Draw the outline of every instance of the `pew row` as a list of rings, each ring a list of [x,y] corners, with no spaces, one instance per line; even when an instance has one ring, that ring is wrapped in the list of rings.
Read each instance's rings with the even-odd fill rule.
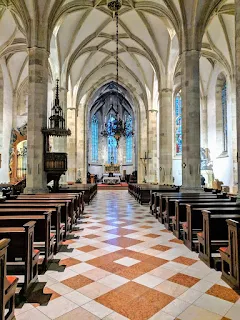
[[[184,193],[177,195],[161,194],[159,199],[160,203],[158,215],[158,219],[161,223],[166,225],[167,229],[169,229],[169,216],[172,216],[171,217],[175,215],[175,200],[194,199],[204,200],[205,199],[217,199],[217,195],[214,195],[206,193],[198,193],[200,194],[194,193]]]
[[[32,214],[32,212],[39,212],[51,211],[52,215],[51,216],[51,233],[55,234],[55,246],[54,250],[56,254],[57,253],[63,241],[66,237],[66,233],[65,231],[67,228],[67,218],[66,213],[62,213],[63,207],[66,205],[62,204],[58,204],[42,203],[36,202],[38,203],[22,203],[22,201],[20,201],[14,200],[13,202],[10,200],[4,203],[0,203],[0,209],[21,209],[24,214]],[[26,210],[23,209],[28,209]]]
[[[0,209],[0,227],[6,228],[10,227],[20,227],[27,223],[31,221],[35,221],[34,240],[34,248],[40,252],[41,258],[38,263],[45,269],[50,261],[52,260],[54,253],[55,239],[55,235],[51,231],[51,216],[52,212],[37,208],[35,209],[28,209],[24,208],[22,209],[16,208]]]
[[[230,285],[231,287],[239,292],[240,290],[240,233],[240,225],[239,221],[229,219],[227,220],[228,230],[228,246],[224,247],[220,247],[219,250],[221,258],[222,279]]]
[[[172,229],[173,233],[177,238],[182,239],[183,235],[182,224],[187,221],[186,206],[188,204],[189,204],[194,208],[215,207],[222,206],[236,206],[236,203],[232,203],[230,199],[198,199],[191,198],[193,199],[182,199],[174,200],[175,204],[175,215],[171,217],[170,217],[172,224]]]
[[[219,249],[221,247],[228,246],[228,227],[225,219],[233,219],[239,222],[240,220],[240,208],[210,208],[211,211],[207,210],[202,210],[203,224],[203,228],[202,232],[197,233],[199,253],[199,258],[209,266],[219,270],[221,261]]]
[[[1,269],[0,278],[0,320],[10,320],[14,319],[15,301],[15,293],[18,281],[18,278],[16,277],[11,276],[7,276],[6,267],[6,262],[7,250],[10,240],[8,239],[1,239],[0,242],[0,271]],[[8,310],[6,315],[5,316],[5,312],[6,308]]]
[[[0,227],[0,238],[5,238],[10,239],[7,254],[7,275],[23,275],[23,281],[18,280],[18,288],[20,292],[24,295],[29,291],[33,283],[37,281],[38,277],[38,261],[40,252],[34,248],[33,241],[34,243],[34,232],[35,222],[31,221],[20,227],[7,227],[9,228]]]

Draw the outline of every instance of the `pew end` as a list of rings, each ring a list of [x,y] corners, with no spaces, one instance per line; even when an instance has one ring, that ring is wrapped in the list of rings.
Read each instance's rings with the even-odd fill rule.
[[[15,301],[15,294],[18,281],[18,278],[14,276],[7,276],[6,273],[6,260],[7,250],[10,240],[8,239],[4,239],[0,240],[0,270],[2,271],[0,277],[0,319],[6,320],[10,320],[14,319]]]

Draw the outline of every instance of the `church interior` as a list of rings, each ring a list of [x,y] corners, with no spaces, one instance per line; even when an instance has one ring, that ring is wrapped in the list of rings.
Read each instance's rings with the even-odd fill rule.
[[[240,302],[240,160],[240,0],[0,0],[0,320],[72,320],[76,319],[91,320],[239,320]]]

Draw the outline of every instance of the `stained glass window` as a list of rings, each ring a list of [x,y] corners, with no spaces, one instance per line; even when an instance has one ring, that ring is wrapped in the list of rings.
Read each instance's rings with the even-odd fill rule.
[[[221,94],[222,110],[223,128],[223,151],[226,152],[227,152],[227,144],[228,136],[227,119],[227,89],[226,80],[223,85]]]
[[[98,120],[96,116],[94,115],[92,118],[91,128],[92,132],[92,162],[97,162],[98,160]]]
[[[113,137],[113,132],[111,130],[112,125],[110,124],[113,123],[115,119],[116,120],[113,116],[110,115],[108,122],[108,132],[109,136],[108,137],[108,163],[111,164],[109,163],[117,164],[118,159],[117,158],[117,142],[114,136]]]
[[[180,93],[178,93],[175,98],[175,151],[176,155],[181,155],[182,153],[182,101]]]
[[[128,135],[128,133],[132,132],[133,126],[132,122],[132,118],[129,114],[126,120],[126,134],[127,132],[126,141],[126,162],[128,163],[132,163],[132,155],[133,143],[133,139],[132,135]]]

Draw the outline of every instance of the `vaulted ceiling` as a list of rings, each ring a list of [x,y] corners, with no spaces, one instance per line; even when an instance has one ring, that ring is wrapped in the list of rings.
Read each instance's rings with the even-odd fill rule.
[[[174,80],[174,75],[181,74],[181,51],[187,48],[193,48],[195,43],[199,42],[197,35],[203,30],[202,56],[200,61],[201,71],[201,87],[203,92],[207,91],[212,72],[216,64],[221,64],[229,75],[233,74],[234,68],[234,0],[206,0],[202,1],[194,0],[124,0],[119,15],[119,72],[120,82],[142,100],[145,107],[149,107],[161,88],[172,87]],[[12,81],[13,88],[17,88],[28,75],[28,67],[27,46],[35,43],[36,29],[41,36],[38,45],[43,45],[44,30],[50,30],[48,34],[50,55],[49,60],[49,69],[53,80],[60,76],[62,87],[71,87],[78,97],[77,104],[84,95],[88,94],[108,81],[115,79],[116,70],[115,61],[116,46],[115,42],[116,24],[114,16],[107,6],[105,0],[0,0],[0,57],[5,57]],[[183,37],[188,34],[187,40]]]

